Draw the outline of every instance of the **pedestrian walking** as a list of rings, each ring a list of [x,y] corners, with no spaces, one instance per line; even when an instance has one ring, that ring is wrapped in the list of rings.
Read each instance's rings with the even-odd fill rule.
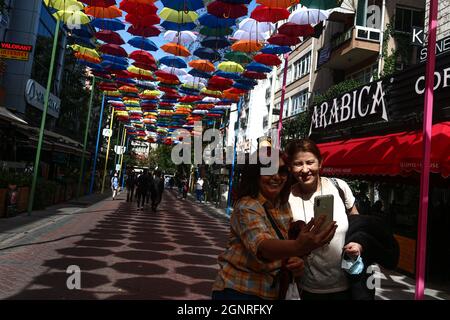
[[[156,213],[158,205],[161,203],[164,190],[165,181],[162,177],[162,173],[158,170],[157,170],[154,177],[153,181],[153,185],[152,202],[152,211]]]
[[[139,176],[136,182],[136,187],[137,206],[138,210],[143,210],[143,209],[147,195],[149,191],[149,177],[148,170],[144,169],[143,173]]]
[[[196,184],[196,197],[198,202],[202,203],[203,199],[203,189],[204,181],[201,176],[197,179]]]
[[[189,189],[188,180],[185,178],[183,178],[182,183],[182,198],[184,201],[187,197],[188,189]]]
[[[112,198],[114,201],[117,194],[119,186],[119,182],[118,175],[117,173],[114,173],[114,175],[111,179],[111,180]]]
[[[129,172],[129,173],[126,180],[127,198],[126,202],[132,202],[133,200],[134,191],[136,182],[136,178],[134,173],[133,172]]]
[[[313,219],[303,227],[294,240],[288,240],[288,231],[292,218],[292,214],[288,201],[290,191],[289,174],[289,168],[286,164],[284,154],[280,153],[280,157],[277,166],[278,170],[272,175],[261,175],[262,163],[248,164],[243,171],[238,189],[238,199],[230,219],[231,237],[225,252],[218,256],[219,272],[213,287],[212,298],[216,300],[256,300],[269,299],[274,300],[286,296],[285,292],[279,292],[282,285],[281,271],[283,267],[295,277],[301,276],[304,266],[303,261],[300,257],[306,256],[313,250],[321,247],[331,240],[337,227],[333,221],[321,228],[325,221],[323,216],[317,221]]]

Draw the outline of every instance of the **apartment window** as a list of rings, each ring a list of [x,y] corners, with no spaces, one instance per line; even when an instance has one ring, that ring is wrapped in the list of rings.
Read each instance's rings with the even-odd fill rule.
[[[293,67],[294,73],[294,77],[293,79],[294,81],[300,78],[301,78],[310,72],[311,64],[311,52],[306,53],[302,58],[295,62]]]
[[[291,97],[292,105],[292,115],[294,115],[299,113],[305,111],[308,104],[309,97],[308,90],[306,89]]]
[[[268,116],[264,116],[263,119],[263,129],[265,130],[268,126]]]
[[[424,27],[424,12],[419,10],[404,8],[400,7],[396,7],[395,22],[395,30],[401,32],[411,33],[413,27]]]
[[[373,77],[378,71],[378,64],[373,64],[373,65],[358,71],[346,77],[346,79],[353,79],[360,82],[361,84],[365,84],[373,81]]]

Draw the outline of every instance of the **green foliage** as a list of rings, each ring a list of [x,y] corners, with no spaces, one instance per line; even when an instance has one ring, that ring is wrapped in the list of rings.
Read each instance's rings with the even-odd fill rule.
[[[381,77],[388,76],[396,72],[396,64],[398,61],[405,64],[409,64],[411,59],[412,47],[410,40],[410,35],[402,33],[395,32],[393,25],[388,24],[384,32],[383,40],[382,57],[384,61],[384,65]],[[388,48],[389,40],[393,37],[395,41],[396,45],[396,50],[392,49],[390,55],[388,52]],[[393,19],[395,22],[395,17]]]
[[[5,188],[10,184],[20,186],[31,186],[32,176],[32,174],[26,173],[15,172],[11,172],[7,170],[3,170],[1,171],[0,172],[0,188]]]
[[[313,99],[312,105],[313,104],[314,105],[319,104],[325,101],[330,100],[338,96],[354,89],[362,85],[363,84],[359,81],[354,79],[348,79],[330,87],[326,92],[320,95],[316,95]]]
[[[171,157],[172,146],[164,145],[159,145],[156,149],[152,149],[149,154],[149,164],[150,168],[154,168],[158,167],[158,169],[165,173],[173,174],[177,171],[177,166],[172,162]]]
[[[300,113],[289,119],[283,122],[283,128],[281,134],[281,143],[283,149],[289,141],[302,138],[308,137],[310,128],[311,120],[311,111],[308,109],[307,111]]]

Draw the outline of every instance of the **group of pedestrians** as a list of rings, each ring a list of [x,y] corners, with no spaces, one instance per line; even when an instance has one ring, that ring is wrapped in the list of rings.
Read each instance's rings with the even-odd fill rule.
[[[317,145],[310,139],[300,139],[290,143],[284,152],[269,148],[264,148],[266,152],[278,152],[275,174],[265,175],[264,165],[268,159],[262,159],[262,149],[258,150],[257,164],[247,164],[242,171],[237,192],[237,199],[230,220],[230,237],[227,248],[218,258],[219,271],[213,286],[212,299],[227,299],[252,300],[269,299],[338,300],[360,299],[371,300],[375,298],[375,287],[370,280],[373,276],[373,268],[367,268],[375,262],[388,269],[396,268],[399,257],[398,244],[389,228],[377,216],[359,215],[352,191],[346,182],[340,179],[321,177],[322,157]],[[326,223],[325,216],[315,217],[316,197],[325,195],[332,199],[332,221]]]
[[[148,206],[151,199],[151,208],[153,212],[156,212],[158,205],[161,203],[164,190],[164,181],[162,177],[162,173],[157,169],[152,176],[148,169],[144,169],[142,173],[138,175],[132,172],[129,173],[126,180],[127,196],[127,202],[133,202],[133,197],[135,192],[135,197],[137,202],[137,206],[138,210],[143,210],[144,206]]]

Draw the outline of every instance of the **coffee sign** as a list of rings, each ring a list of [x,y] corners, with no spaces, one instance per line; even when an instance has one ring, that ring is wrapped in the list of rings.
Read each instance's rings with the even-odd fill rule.
[[[29,79],[26,86],[25,92],[25,96],[27,103],[41,110],[45,109],[44,108],[44,102],[46,90],[45,88],[35,81],[31,79]],[[58,118],[59,116],[61,100],[54,95],[50,93],[49,98],[47,113],[53,117]]]

